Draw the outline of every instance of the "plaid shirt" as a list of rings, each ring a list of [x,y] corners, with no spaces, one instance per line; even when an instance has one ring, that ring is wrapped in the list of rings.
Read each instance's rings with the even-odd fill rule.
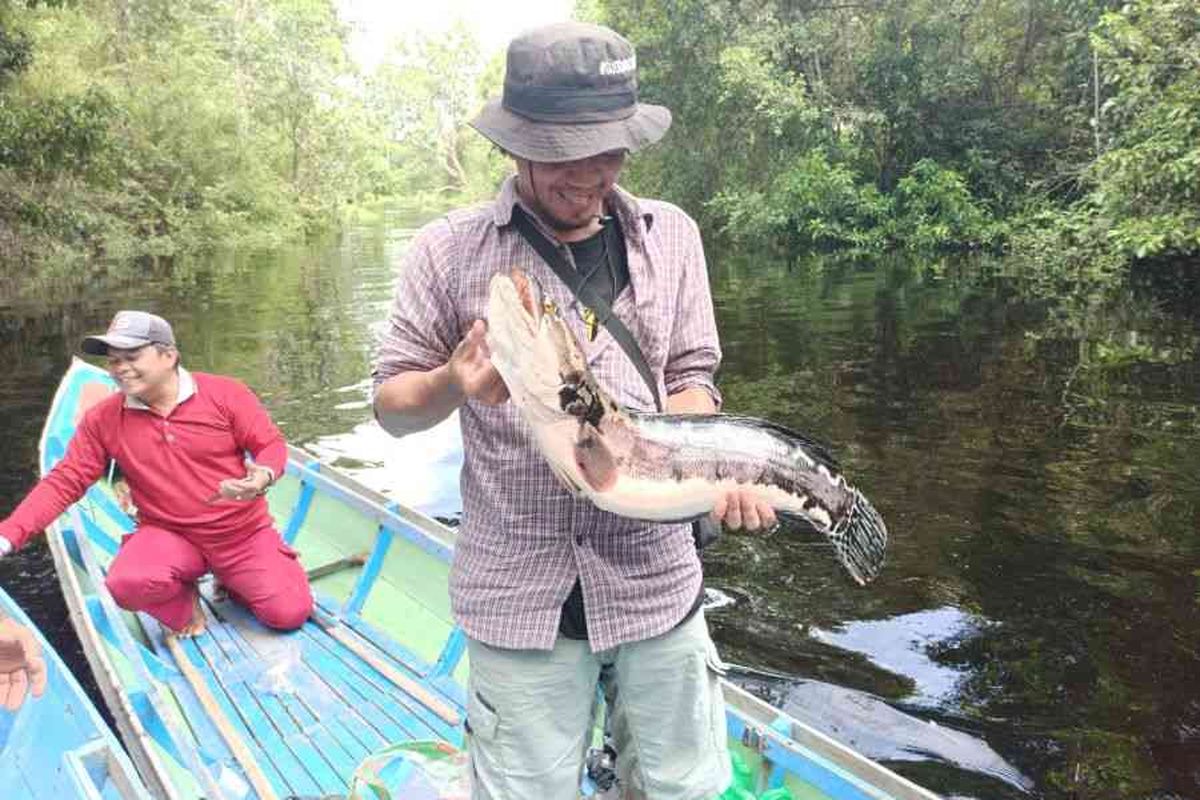
[[[469,400],[460,410],[464,454],[461,487],[464,509],[449,582],[454,618],[471,637],[497,647],[551,649],[557,637],[561,608],[578,575],[582,587],[591,647],[596,651],[666,633],[690,611],[701,587],[701,567],[687,524],[655,524],[615,516],[571,495],[552,474],[514,403],[490,406]],[[401,372],[430,370],[445,363],[474,320],[485,318],[490,277],[515,267],[530,273],[559,308],[584,347],[595,378],[622,406],[653,411],[653,396],[618,343],[602,328],[594,342],[587,341],[580,303],[509,222],[518,197],[511,177],[493,203],[453,212],[422,229],[407,252],[398,280],[389,324],[373,369],[376,385]],[[683,212],[668,203],[636,199],[617,188],[609,199],[608,212],[617,215],[626,239],[630,284],[613,306],[638,341],[665,397],[696,385],[720,400],[712,378],[721,358],[698,226]]]

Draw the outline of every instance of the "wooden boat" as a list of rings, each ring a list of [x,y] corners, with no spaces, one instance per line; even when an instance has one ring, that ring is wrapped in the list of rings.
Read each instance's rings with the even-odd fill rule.
[[[57,654],[12,598],[0,587],[0,614],[30,629],[40,644],[47,671],[46,689],[40,698],[28,697],[17,711],[0,710],[0,796],[8,800],[33,800],[37,798],[104,800],[149,800],[149,795],[120,744],[87,695]]]
[[[312,580],[319,607],[301,630],[286,634],[268,631],[232,602],[215,602],[205,590],[208,632],[190,641],[168,636],[152,618],[119,610],[103,588],[103,575],[123,534],[133,528],[110,481],[101,481],[48,532],[62,587],[91,668],[139,772],[155,797],[223,799],[345,796],[356,767],[370,754],[397,742],[431,740],[464,746],[465,637],[451,619],[447,586],[454,531],[434,520],[395,504],[293,447],[286,474],[269,493],[270,505],[285,539],[298,550]],[[929,800],[933,794],[787,716],[731,684],[725,684],[729,735],[755,793],[786,786],[794,798]],[[40,468],[47,470],[62,456],[82,409],[115,389],[106,372],[76,359],[61,382],[43,431]]]

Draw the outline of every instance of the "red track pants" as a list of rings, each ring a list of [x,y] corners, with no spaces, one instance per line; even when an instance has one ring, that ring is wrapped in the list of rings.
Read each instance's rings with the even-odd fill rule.
[[[195,582],[210,570],[232,598],[243,604],[264,624],[275,629],[290,630],[300,627],[309,615],[313,602],[307,578],[294,550],[284,543],[274,527],[264,527],[244,536],[231,537],[216,543],[197,543],[183,535],[154,526],[142,526],[126,537],[107,574],[106,585],[117,604],[126,610],[146,612],[174,631],[182,629],[192,617]]]

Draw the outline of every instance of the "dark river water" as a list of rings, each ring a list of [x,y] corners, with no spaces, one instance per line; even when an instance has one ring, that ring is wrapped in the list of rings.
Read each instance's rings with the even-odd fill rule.
[[[827,442],[848,474],[883,513],[892,534],[887,568],[872,586],[857,588],[835,565],[831,549],[803,530],[786,528],[769,537],[726,535],[705,554],[713,633],[739,682],[926,786],[963,798],[1198,798],[1200,785],[1200,329],[1194,296],[1132,291],[1113,311],[1038,301],[1004,261],[803,261],[790,265],[712,251],[711,272],[725,355],[720,381],[729,411],[769,418]],[[0,409],[7,455],[0,469],[0,513],[7,513],[34,479],[39,428],[57,382],[82,334],[101,330],[119,308],[151,308],[172,320],[188,367],[240,376],[258,391],[289,438],[391,495],[447,519],[457,515],[459,447],[454,423],[396,442],[370,423],[367,376],[372,348],[385,320],[394,270],[417,222],[386,212],[332,241],[288,251],[155,265],[119,264],[88,276],[66,268],[0,280]],[[43,543],[0,561],[0,579],[74,666],[86,673]]]

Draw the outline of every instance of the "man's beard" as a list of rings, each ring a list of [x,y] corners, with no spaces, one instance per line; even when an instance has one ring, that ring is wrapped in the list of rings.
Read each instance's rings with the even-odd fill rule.
[[[553,230],[557,232],[570,232],[585,228],[594,220],[601,220],[604,215],[604,202],[607,198],[607,193],[601,201],[600,209],[583,217],[581,222],[568,221],[554,215],[538,197],[536,191],[531,186],[528,191],[520,191],[525,182],[518,176],[518,185],[519,193],[525,201],[531,205],[537,216]]]

